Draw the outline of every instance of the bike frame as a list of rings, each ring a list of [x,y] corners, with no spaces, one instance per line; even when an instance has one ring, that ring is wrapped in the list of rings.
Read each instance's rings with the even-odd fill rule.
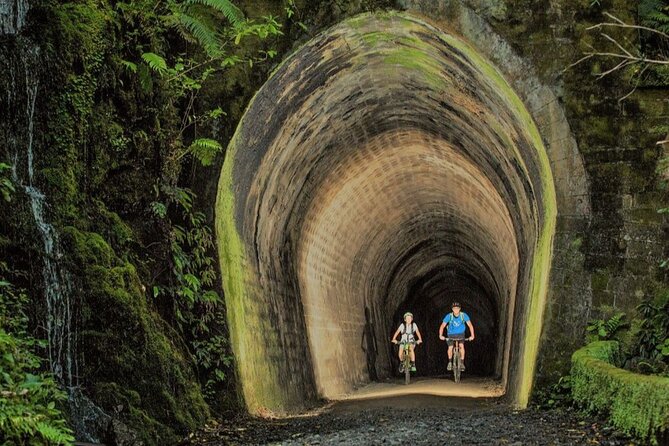
[[[467,339],[462,339],[446,338],[446,341],[453,341],[453,373],[455,383],[460,383],[461,370],[460,368],[461,364],[460,347],[460,343],[463,343],[469,340]]]
[[[399,346],[403,349],[403,358],[402,362],[404,370],[405,384],[407,386],[410,382],[410,372],[411,364],[410,351],[411,353],[410,347],[410,343],[404,343],[398,342]],[[419,344],[417,342],[413,342],[414,348]]]

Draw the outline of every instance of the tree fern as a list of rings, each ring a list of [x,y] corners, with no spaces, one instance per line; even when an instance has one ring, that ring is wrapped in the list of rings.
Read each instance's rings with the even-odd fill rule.
[[[158,72],[160,74],[164,74],[167,70],[167,64],[164,58],[157,54],[150,52],[142,54],[142,58],[147,65],[154,71]]]
[[[660,31],[665,33],[669,33],[669,15],[661,11],[657,11],[648,15],[648,20],[652,23],[654,28]]]
[[[223,14],[231,24],[235,25],[244,21],[244,15],[240,9],[229,0],[186,0],[183,4],[187,6],[192,5],[200,4],[208,7]]]
[[[222,151],[222,147],[220,143],[212,139],[204,138],[200,138],[193,141],[188,150],[200,161],[203,166],[208,166],[212,164],[217,154]]]
[[[638,9],[640,19],[643,25],[653,28],[665,33],[669,33],[669,4],[668,6],[664,0],[641,0]]]
[[[223,54],[222,44],[222,40],[219,34],[209,25],[198,18],[182,12],[176,14],[180,23],[205,51],[209,57],[215,58]]]

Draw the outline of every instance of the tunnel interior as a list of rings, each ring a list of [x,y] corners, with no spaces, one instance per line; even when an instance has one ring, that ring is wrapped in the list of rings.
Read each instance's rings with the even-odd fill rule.
[[[416,357],[421,374],[432,375],[445,373],[446,345],[438,340],[439,323],[456,299],[475,324],[477,339],[468,346],[468,374],[496,377],[515,398],[526,399],[541,322],[555,215],[555,201],[550,168],[537,128],[523,104],[496,69],[465,42],[414,17],[397,13],[362,15],[339,24],[308,42],[281,64],[251,102],[229,147],[220,180],[217,207],[217,232],[232,341],[244,398],[250,411],[289,410],[316,398],[337,398],[370,379],[392,376],[397,361],[389,340],[406,310],[413,312],[425,340]]]
[[[427,272],[424,276],[416,278],[409,286],[406,298],[399,306],[392,317],[393,321],[401,321],[404,312],[411,311],[423,336],[423,344],[416,349],[416,361],[419,366],[416,376],[442,376],[446,374],[445,349],[444,345],[435,334],[435,328],[440,325],[445,315],[451,312],[450,304],[455,300],[467,306],[466,312],[475,325],[476,342],[467,344],[467,359],[468,375],[501,378],[501,371],[496,366],[498,354],[499,309],[494,299],[478,280],[466,272],[453,268],[444,268],[440,266]],[[394,349],[389,354],[393,359],[393,366],[399,366]]]

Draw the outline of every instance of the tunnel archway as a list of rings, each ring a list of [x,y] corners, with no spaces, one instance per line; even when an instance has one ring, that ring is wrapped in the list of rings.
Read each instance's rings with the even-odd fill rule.
[[[385,13],[351,18],[311,40],[287,59],[253,98],[229,146],[219,185],[217,208],[217,234],[233,345],[244,398],[250,411],[295,409],[318,397],[334,398],[370,379],[364,334],[375,337],[379,347],[375,367],[380,376],[387,376],[393,363],[386,343],[404,309],[412,309],[429,341],[425,344],[426,373],[438,373],[442,364],[434,360],[440,347],[434,340],[440,320],[455,295],[478,325],[480,342],[472,350],[471,371],[499,377],[513,399],[523,406],[529,396],[545,301],[556,215],[556,196],[549,159],[538,130],[526,107],[498,71],[468,43],[407,14]]]

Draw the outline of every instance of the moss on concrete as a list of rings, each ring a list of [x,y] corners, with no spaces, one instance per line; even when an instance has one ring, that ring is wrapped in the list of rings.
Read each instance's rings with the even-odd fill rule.
[[[271,363],[266,359],[269,354],[265,342],[259,342],[253,331],[265,326],[260,314],[262,310],[253,300],[246,286],[249,266],[243,243],[234,220],[235,210],[233,187],[233,162],[237,147],[238,132],[229,144],[220,178],[216,206],[216,229],[219,260],[222,267],[222,284],[225,294],[231,342],[235,356],[237,369],[241,384],[242,397],[250,413],[260,414],[283,409],[285,404],[282,394],[282,385]],[[269,331],[264,332],[265,337],[272,338],[274,331],[269,327]]]
[[[572,393],[575,402],[590,412],[608,415],[612,424],[617,428],[644,441],[657,444],[666,436],[669,425],[669,378],[636,374],[614,366],[619,358],[619,344],[615,341],[599,341],[588,345],[575,352],[572,357],[571,375]]]

